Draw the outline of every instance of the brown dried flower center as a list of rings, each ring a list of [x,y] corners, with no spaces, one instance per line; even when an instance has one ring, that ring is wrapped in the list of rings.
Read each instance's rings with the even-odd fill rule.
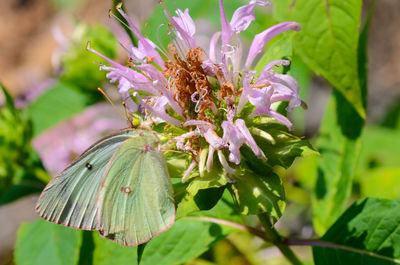
[[[184,111],[184,115],[190,118],[195,118],[201,120],[210,120],[210,118],[205,115],[205,111],[211,107],[211,104],[214,104],[214,97],[212,93],[210,84],[204,71],[202,65],[202,59],[204,56],[203,50],[199,47],[189,49],[184,59],[179,56],[174,46],[170,45],[169,47],[170,51],[174,57],[175,61],[167,61],[165,64],[166,69],[162,73],[169,78],[169,89],[173,90],[174,97]],[[196,92],[198,93],[195,100],[201,101],[197,103],[197,110],[195,111],[193,107],[196,103],[192,101],[191,97]]]

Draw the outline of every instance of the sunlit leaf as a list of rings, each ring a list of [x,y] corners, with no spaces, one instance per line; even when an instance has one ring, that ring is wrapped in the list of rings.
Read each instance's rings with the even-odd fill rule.
[[[256,174],[249,170],[242,170],[233,175],[234,181],[230,186],[234,198],[239,208],[240,214],[253,215],[260,213],[265,212],[276,221],[281,217],[286,206],[284,189],[280,177],[272,172],[268,173],[267,172],[263,175]]]
[[[196,212],[204,210],[209,210],[215,206],[221,197],[224,191],[225,187],[221,187],[217,188],[213,188],[203,189],[199,190],[196,194],[191,194],[185,190],[182,198],[178,201],[176,201],[177,209],[176,218],[180,218],[189,214],[193,212]]]
[[[304,140],[286,131],[285,127],[281,125],[272,123],[267,123],[253,126],[257,129],[252,129],[253,136],[257,144],[264,153],[267,159],[264,163],[265,165],[265,169],[260,169],[262,173],[266,169],[278,165],[288,169],[297,157],[299,157],[318,154],[307,140]],[[257,171],[257,165],[260,166],[261,161],[254,154],[249,147],[243,146],[241,149],[243,156],[251,169]]]
[[[218,202],[214,207],[209,210],[202,210],[202,211],[191,214],[191,216],[203,216],[215,218],[225,220],[227,220],[238,223],[244,223],[244,216],[239,213],[232,196],[228,189],[225,189],[225,190],[222,196]]]
[[[328,106],[320,132],[318,143],[318,148],[321,154],[317,171],[317,176],[313,199],[313,204],[314,226],[317,232],[323,234],[326,230],[341,213],[345,207],[351,193],[352,183],[354,177],[358,159],[360,152],[360,138],[364,123],[363,116],[359,109],[356,113],[357,107],[352,99],[347,96],[334,91],[332,101]],[[355,51],[359,65],[357,69],[358,79],[360,82],[360,98],[363,109],[366,107],[367,87],[367,70],[366,66],[367,60],[366,52],[367,48],[367,35],[370,16],[371,18],[371,9],[366,23],[361,34],[357,53]],[[345,4],[349,7],[356,4],[356,0]],[[358,84],[354,82],[354,88]],[[330,82],[335,85],[331,80]]]
[[[342,131],[349,129],[358,132],[362,127],[362,123],[357,125],[357,114],[353,111],[351,107],[347,107],[348,113],[345,112],[347,102],[337,92],[328,105],[326,112],[319,134],[317,144],[317,148],[321,155],[318,160],[318,168],[316,168],[317,174],[313,197],[313,221],[316,232],[322,234],[337,219],[344,209],[351,193],[352,182],[357,160],[360,150],[360,141],[358,138],[352,139]],[[352,128],[349,128],[350,117],[355,117],[352,122]],[[335,110],[339,111],[336,114]],[[350,135],[355,134],[351,132]]]
[[[321,0],[299,0],[295,1],[285,0],[274,0],[273,3],[275,8],[274,13],[275,17],[280,21],[295,21],[301,24],[302,30],[295,36],[295,40],[293,46],[296,51],[315,73],[320,74],[330,82],[334,88],[338,90],[351,104],[357,111],[361,117],[365,117],[365,109],[363,105],[362,94],[358,77],[358,60],[357,56],[359,29],[361,10],[361,0],[351,0],[347,1],[337,0],[319,1]]]
[[[316,265],[357,264],[363,265],[390,264],[400,264],[400,231],[399,227],[400,221],[400,200],[391,200],[368,198],[369,199],[360,200],[353,204],[328,230],[320,240],[336,244],[336,248],[332,248],[325,246],[313,247],[314,260]]]
[[[140,265],[150,265],[157,264],[170,265],[181,264],[198,256],[210,248],[216,242],[224,237],[226,233],[223,227],[209,222],[194,220],[188,220],[182,219],[177,221],[170,229],[157,236],[147,243],[143,251]],[[96,245],[96,249],[94,253],[94,264],[114,265],[125,264],[137,264],[137,247],[126,247],[115,244],[97,236],[95,239]]]
[[[143,253],[141,265],[166,264],[180,264],[185,262],[198,256],[207,250],[217,241],[223,238],[226,234],[222,226],[207,222],[181,219],[177,221],[167,232],[161,234],[149,242],[146,246]]]

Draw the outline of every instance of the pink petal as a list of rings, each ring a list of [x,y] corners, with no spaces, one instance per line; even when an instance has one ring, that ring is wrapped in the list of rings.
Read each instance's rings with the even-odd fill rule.
[[[182,181],[183,183],[186,182],[190,174],[197,165],[197,162],[193,161],[191,163],[185,172],[182,178]]]
[[[227,148],[228,146],[223,139],[218,136],[211,128],[208,128],[204,134],[205,135],[203,135],[206,140],[214,149],[218,149]]]
[[[239,101],[237,108],[237,111],[239,114],[247,102],[248,101],[248,97],[251,92],[251,88],[249,82],[249,76],[247,75],[245,75],[243,81],[243,90],[240,98]]]
[[[223,140],[224,140],[229,143],[229,150],[230,152],[229,157],[229,161],[234,162],[232,163],[239,164],[240,162],[240,155],[239,150],[244,141],[243,138],[240,133],[234,125],[232,121],[225,121],[220,125],[223,129]]]
[[[159,54],[152,45],[152,44],[147,41],[142,35],[131,19],[129,17],[123,10],[119,8],[118,10],[121,15],[125,18],[129,25],[129,26],[138,39],[140,44],[143,48],[142,47],[142,52],[146,54],[146,56],[154,58],[155,63],[159,66],[159,67],[164,68],[164,62]]]
[[[173,17],[174,21],[183,29],[184,29],[187,34],[193,37],[195,33],[196,30],[195,25],[192,18],[190,17],[188,8],[187,7],[183,13],[180,9],[175,10],[178,16],[179,17]]]
[[[290,65],[290,61],[286,60],[276,60],[267,64],[263,69],[255,84],[258,84],[268,82],[268,80],[267,80],[271,75],[271,73],[270,72],[273,66],[283,65],[288,66],[286,65]]]
[[[243,119],[237,119],[235,123],[235,124],[246,140],[246,144],[250,147],[255,155],[260,158],[264,157],[264,155],[260,148],[259,148],[251,134],[246,125]]]
[[[223,0],[219,0],[220,12],[221,25],[222,37],[222,44],[223,50],[227,49],[225,47],[228,43],[229,45],[230,40],[234,33],[231,27],[226,18],[225,13],[223,2]]]
[[[86,49],[91,52],[97,55],[102,58],[113,66],[115,68],[124,71],[126,67],[118,63],[102,54],[96,50],[92,49],[90,46],[90,42],[88,42]]]
[[[277,80],[279,82],[282,84],[286,85],[289,88],[294,92],[297,93],[299,93],[300,88],[298,83],[295,78],[291,77],[293,76],[280,74],[275,73],[274,76]]]
[[[209,122],[201,120],[189,120],[184,123],[184,126],[204,126],[215,129],[216,127],[216,126]]]
[[[217,63],[217,53],[216,46],[218,41],[221,36],[221,32],[216,32],[212,37],[210,41],[209,50],[209,58],[213,63]]]
[[[286,117],[279,113],[272,110],[271,110],[269,115],[272,117],[273,117],[283,124],[290,130],[292,130],[292,124],[289,119],[286,118]]]
[[[154,95],[160,95],[160,92],[155,88],[153,83],[146,77],[139,73],[127,67],[123,70],[118,69],[113,67],[101,66],[101,70],[105,70],[110,71],[107,76],[111,81],[112,83],[118,80],[120,82],[119,89],[129,89],[124,81],[125,80],[129,82],[134,89],[148,92]]]
[[[164,97],[160,97],[156,102],[157,103],[153,106],[151,106],[147,104],[143,104],[144,108],[148,109],[151,113],[157,117],[162,119],[167,122],[172,124],[178,127],[182,127],[181,122],[172,117],[167,114],[165,110],[165,106],[168,100]]]
[[[236,172],[236,170],[230,167],[227,161],[226,160],[226,159],[221,150],[218,150],[218,157],[221,164],[225,170],[228,175],[234,175]]]
[[[301,28],[300,24],[296,22],[284,22],[271,27],[264,31],[256,35],[253,41],[249,50],[249,52],[245,65],[245,70],[249,69],[253,61],[258,54],[261,53],[265,45],[274,37],[279,34],[288,30],[292,30],[299,31]]]
[[[182,27],[182,26],[187,25],[193,22],[188,13],[187,14],[187,15],[190,19],[190,21],[184,20],[186,19],[182,17],[180,18],[172,17],[168,11],[169,10],[164,9],[164,13],[165,13],[167,17],[174,26],[177,32],[178,37],[183,40],[186,44],[188,48],[195,48],[196,44],[194,39],[191,34],[189,25],[187,28]]]
[[[234,13],[230,22],[230,25],[233,31],[238,32],[245,31],[250,24],[250,23],[255,20],[254,12],[254,8],[256,4],[257,3],[253,3],[241,7],[237,9]]]
[[[168,86],[168,82],[166,78],[164,76],[155,66],[150,64],[145,64],[147,65],[142,65],[134,66],[137,68],[145,72],[153,81],[153,83],[158,89],[168,100],[169,104],[173,110],[179,114],[179,115],[183,116],[183,111],[181,107],[179,105],[173,98],[172,91],[171,91],[167,88]]]

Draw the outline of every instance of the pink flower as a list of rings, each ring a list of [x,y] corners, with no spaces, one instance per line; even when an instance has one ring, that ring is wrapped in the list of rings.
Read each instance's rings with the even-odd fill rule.
[[[243,82],[244,89],[239,102],[238,107],[239,113],[243,108],[247,101],[251,103],[256,109],[249,115],[252,117],[263,115],[268,115],[273,117],[290,129],[292,129],[292,124],[286,117],[279,113],[271,109],[271,104],[275,102],[282,101],[290,101],[289,105],[287,109],[291,111],[292,108],[297,106],[301,104],[301,100],[299,99],[298,94],[294,92],[289,87],[279,83],[275,83],[269,84],[269,79],[261,79],[264,83],[270,85],[265,85],[261,88],[256,88],[251,86],[249,82],[249,76],[245,76]],[[297,82],[295,82],[297,87],[298,87]],[[258,81],[254,83],[257,85]],[[290,79],[291,81],[296,80]],[[258,79],[262,78],[262,76]]]
[[[215,32],[210,41],[208,54],[195,44],[196,26],[187,9],[183,10],[177,9],[174,17],[165,9],[165,14],[170,21],[169,32],[172,42],[168,50],[143,37],[139,30],[121,9],[117,10],[127,20],[132,31],[139,40],[138,47],[130,46],[128,50],[130,64],[125,66],[113,61],[89,47],[88,49],[105,59],[112,66],[101,66],[102,70],[110,71],[107,75],[111,82],[117,82],[121,96],[128,106],[129,111],[145,116],[143,120],[151,120],[156,123],[166,122],[166,133],[175,144],[176,150],[187,153],[192,159],[183,177],[185,181],[198,166],[199,156],[203,149],[208,150],[207,160],[200,166],[210,171],[213,164],[213,159],[216,151],[220,163],[228,175],[236,174],[235,166],[241,164],[240,149],[243,144],[247,144],[258,158],[265,159],[265,155],[258,146],[246,125],[246,119],[261,115],[269,115],[290,128],[292,124],[287,118],[271,109],[272,102],[289,101],[288,111],[302,104],[298,94],[299,86],[293,77],[276,73],[271,69],[275,65],[288,65],[290,61],[282,60],[272,62],[265,66],[257,79],[255,71],[249,71],[257,55],[261,53],[267,42],[277,35],[288,30],[300,31],[300,25],[295,22],[282,23],[265,30],[255,36],[248,52],[244,65],[242,65],[243,47],[240,35],[255,19],[254,12],[256,5],[265,6],[264,1],[252,1],[236,10],[230,21],[226,18],[223,0],[219,0],[219,7],[221,18],[221,32]],[[236,117],[246,106],[253,109],[248,117]],[[224,156],[229,152],[229,163]],[[145,113],[138,113],[140,109],[145,109]],[[166,58],[165,62],[160,53]],[[179,129],[167,129],[175,127]]]
[[[246,125],[243,119],[237,119],[234,123],[233,118],[234,115],[228,115],[228,121],[222,122],[221,127],[224,129],[223,138],[229,145],[229,149],[230,153],[229,157],[229,161],[234,163],[238,165],[240,162],[240,156],[239,149],[244,143],[248,145],[252,150],[257,157],[261,158],[265,157],[263,153],[256,143]],[[233,112],[233,110],[230,111]]]

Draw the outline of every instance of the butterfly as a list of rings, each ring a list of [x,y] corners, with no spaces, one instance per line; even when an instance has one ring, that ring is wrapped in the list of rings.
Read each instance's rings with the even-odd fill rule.
[[[172,186],[164,158],[157,148],[159,141],[158,137],[150,131],[138,130],[130,128],[121,130],[103,138],[90,147],[46,186],[40,196],[35,209],[43,219],[62,225],[85,230],[97,230],[104,237],[122,245],[133,246],[146,242],[155,236],[169,228],[175,221],[175,210]]]

